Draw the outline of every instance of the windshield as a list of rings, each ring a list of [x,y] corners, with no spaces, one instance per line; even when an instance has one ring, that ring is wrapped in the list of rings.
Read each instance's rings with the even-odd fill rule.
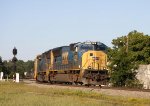
[[[95,50],[104,50],[104,52],[107,48],[107,46],[102,43],[98,42],[97,43],[95,46]]]
[[[86,50],[84,51],[89,50],[93,50],[94,48],[94,46],[89,44],[83,44],[79,46],[80,51],[81,50]]]

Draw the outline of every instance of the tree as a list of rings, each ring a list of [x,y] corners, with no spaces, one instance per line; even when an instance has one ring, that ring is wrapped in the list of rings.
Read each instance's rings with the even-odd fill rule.
[[[2,72],[3,64],[1,56],[0,57],[0,72]]]
[[[146,35],[145,35],[142,33],[135,31],[131,32],[127,35],[130,37],[129,45],[129,48],[132,54],[132,58],[133,60],[131,61],[135,61],[139,63],[140,64],[150,64],[150,36]]]
[[[1,56],[0,58],[0,72],[3,72],[4,74],[4,78],[6,78],[10,73],[10,71],[8,67],[8,62],[4,60],[3,62]]]
[[[120,37],[116,38],[118,39],[113,39],[112,44],[113,44],[113,48],[109,48],[108,53],[108,55],[110,63],[109,68],[110,66],[111,72],[111,82],[112,82],[114,86],[133,86],[139,83],[138,82],[138,81],[135,76],[136,76],[136,72],[135,69],[137,69],[139,64],[150,64],[150,36],[144,34],[136,31],[133,31],[128,34],[128,35]]]
[[[26,62],[25,62],[22,60],[18,60],[16,63],[16,67],[17,65],[16,69],[17,67],[16,72],[18,72],[20,75],[20,77],[24,77],[24,72],[28,72],[31,73],[32,68],[33,70],[34,62],[31,60],[30,60]],[[14,69],[14,65],[12,61],[6,61],[5,59],[3,62],[1,56],[0,59],[0,72],[4,72],[4,78],[6,78],[7,74],[11,79],[14,74],[15,74]]]
[[[21,73],[20,74],[20,76],[24,77],[24,72],[32,73],[31,72],[32,68],[33,70],[34,62],[30,60],[29,60],[26,62],[25,62],[22,60],[18,60],[16,64],[17,68],[17,72]]]
[[[25,61],[25,68],[26,72],[31,72],[32,69],[33,71],[34,63],[34,62],[30,60],[29,59],[26,63]]]

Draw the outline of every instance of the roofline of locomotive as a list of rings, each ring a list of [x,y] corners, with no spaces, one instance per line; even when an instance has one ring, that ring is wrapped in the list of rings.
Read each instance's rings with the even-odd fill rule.
[[[62,46],[54,48],[42,53],[43,54],[38,55],[37,57],[43,56],[42,55],[50,52],[51,51],[61,50],[63,47],[71,47],[71,45],[74,46],[78,46],[80,44],[92,44],[99,43],[97,42],[85,41],[87,42],[82,42],[72,43],[68,46]],[[101,43],[105,45],[107,49],[109,47],[104,44],[105,43],[100,42]],[[95,49],[95,51],[96,51],[96,50]]]

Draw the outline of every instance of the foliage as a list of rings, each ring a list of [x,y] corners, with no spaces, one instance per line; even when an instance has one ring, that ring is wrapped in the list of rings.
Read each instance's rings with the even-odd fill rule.
[[[139,64],[150,64],[150,36],[144,34],[136,31],[133,31],[128,34],[128,35],[120,37],[116,38],[118,39],[113,39],[112,44],[113,44],[113,48],[109,48],[108,53],[108,55],[110,63],[109,68],[110,66],[111,72],[111,82],[112,82],[114,86],[137,86],[138,82],[135,76],[136,76],[135,68],[136,69],[137,69]]]
[[[2,64],[2,58],[0,56],[0,73],[2,70],[2,66],[3,62]]]
[[[18,60],[16,63],[16,71],[14,69],[14,63],[11,61],[2,61],[2,63],[0,63],[0,71],[4,72],[4,77],[9,76],[11,79],[12,77],[15,73],[15,72],[18,72],[20,75],[20,77],[24,77],[24,72],[29,72],[30,74],[32,70],[33,72],[33,68],[34,62],[30,60],[29,60],[26,62],[25,62],[22,60]]]

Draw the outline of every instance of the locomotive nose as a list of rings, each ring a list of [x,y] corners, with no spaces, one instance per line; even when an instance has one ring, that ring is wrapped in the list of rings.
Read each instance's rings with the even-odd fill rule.
[[[85,53],[84,53],[82,57],[82,67],[85,69],[102,70],[107,69],[106,65],[107,61],[107,57],[105,53],[101,51],[89,51]]]

